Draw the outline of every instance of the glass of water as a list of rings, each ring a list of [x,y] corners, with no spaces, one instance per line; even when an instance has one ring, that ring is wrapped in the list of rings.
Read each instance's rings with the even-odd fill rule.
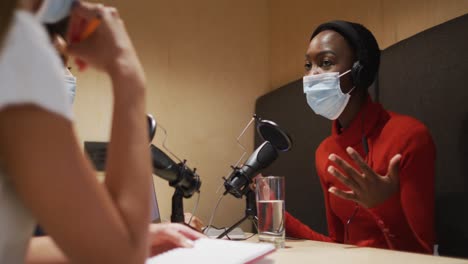
[[[256,197],[257,205],[258,227],[258,234],[260,242],[266,242],[273,243],[278,248],[284,248],[285,240],[285,182],[284,177],[274,176],[270,176],[266,177],[258,177],[256,180]]]

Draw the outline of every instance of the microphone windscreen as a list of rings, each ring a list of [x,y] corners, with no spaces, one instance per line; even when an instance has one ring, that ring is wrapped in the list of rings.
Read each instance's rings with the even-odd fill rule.
[[[262,165],[261,166],[260,168],[264,168],[268,166],[277,158],[278,154],[276,150],[270,142],[267,142],[259,151],[257,157],[258,162]]]
[[[276,149],[284,151],[289,149],[291,144],[290,140],[286,135],[285,137],[285,132],[282,131],[277,127],[270,125],[261,125],[258,130],[261,135],[262,135],[263,139],[270,142]]]

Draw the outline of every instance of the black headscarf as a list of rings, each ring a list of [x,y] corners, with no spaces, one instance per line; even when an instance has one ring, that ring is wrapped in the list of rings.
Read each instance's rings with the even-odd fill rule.
[[[354,50],[356,58],[360,63],[362,67],[361,72],[357,75],[359,79],[355,83],[360,84],[355,88],[362,89],[367,89],[374,81],[378,72],[380,61],[380,50],[377,41],[371,32],[361,24],[346,21],[336,20],[319,25],[312,34],[311,39],[315,37],[319,33],[325,30],[332,30],[337,32],[345,38]]]

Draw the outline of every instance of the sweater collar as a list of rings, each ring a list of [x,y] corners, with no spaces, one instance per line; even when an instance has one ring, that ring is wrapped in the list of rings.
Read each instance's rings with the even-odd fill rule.
[[[348,127],[343,129],[339,124],[338,120],[334,120],[332,126],[332,137],[344,148],[349,146],[353,146],[361,142],[363,134],[368,138],[371,133],[379,127],[380,122],[388,120],[389,116],[379,103],[374,103],[368,94],[365,102],[358,113],[354,118]]]

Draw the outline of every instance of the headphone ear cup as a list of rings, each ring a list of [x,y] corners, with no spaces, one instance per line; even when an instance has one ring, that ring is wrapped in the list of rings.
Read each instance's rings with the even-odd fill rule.
[[[351,72],[353,80],[354,85],[357,89],[360,85],[360,82],[363,69],[363,68],[359,61],[357,61],[353,64]]]

